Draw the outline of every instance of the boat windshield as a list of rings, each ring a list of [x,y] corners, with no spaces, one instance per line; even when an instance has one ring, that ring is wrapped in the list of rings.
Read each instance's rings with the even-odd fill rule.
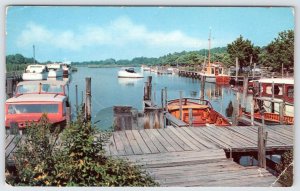
[[[14,114],[31,113],[58,113],[58,104],[9,104],[8,109],[8,114]]]
[[[130,73],[135,73],[134,68],[127,68],[129,69],[126,69],[124,70]]]
[[[19,85],[17,88],[17,94],[37,93],[39,93],[39,84],[25,84],[23,85]],[[63,93],[63,87],[62,85],[46,84],[42,84],[41,91],[41,93]]]

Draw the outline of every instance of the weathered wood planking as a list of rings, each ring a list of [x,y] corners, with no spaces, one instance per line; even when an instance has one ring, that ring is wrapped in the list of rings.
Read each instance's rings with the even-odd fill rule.
[[[185,151],[197,151],[209,149],[217,149],[217,148],[239,152],[255,151],[257,148],[257,132],[260,127],[254,126],[239,126],[219,127],[213,126],[194,128],[189,127],[175,128],[169,125],[168,128],[162,129],[133,130],[121,132],[114,132],[114,136],[113,140],[116,141],[111,145],[115,146],[110,149],[114,149],[118,152],[117,155],[146,154]],[[267,150],[269,151],[278,149],[283,150],[285,149],[290,150],[293,146],[293,126],[266,126],[264,130],[268,132],[267,145]]]

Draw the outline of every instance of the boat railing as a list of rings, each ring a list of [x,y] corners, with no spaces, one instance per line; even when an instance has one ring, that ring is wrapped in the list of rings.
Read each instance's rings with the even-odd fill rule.
[[[188,101],[192,101],[199,104],[206,105],[207,105],[212,108],[212,107],[211,103],[207,100],[202,99],[198,98],[186,97],[184,97],[182,98],[181,99],[183,103]],[[179,99],[181,98],[178,98],[176,99],[168,100],[168,102],[167,100],[168,104],[174,102],[181,100]]]

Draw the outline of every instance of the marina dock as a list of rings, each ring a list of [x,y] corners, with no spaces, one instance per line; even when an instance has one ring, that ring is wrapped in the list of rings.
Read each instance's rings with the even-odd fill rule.
[[[167,128],[161,129],[131,130],[113,132],[113,134],[105,149],[110,156],[119,157],[127,159],[135,164],[140,165],[148,172],[163,186],[280,186],[276,181],[276,177],[264,169],[255,166],[245,167],[235,163],[231,157],[237,157],[251,153],[257,153],[257,146],[258,138],[257,134],[258,126],[253,126],[209,127],[194,128],[190,127],[175,128],[169,125]],[[266,126],[265,130],[268,134],[266,149],[266,154],[276,154],[293,149],[293,126]]]

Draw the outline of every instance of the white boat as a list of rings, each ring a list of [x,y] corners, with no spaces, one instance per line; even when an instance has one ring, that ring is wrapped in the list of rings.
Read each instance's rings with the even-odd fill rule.
[[[33,65],[28,65],[26,69],[24,74],[23,72],[22,79],[25,80],[43,80],[47,79],[48,73],[48,69],[46,65],[35,64]]]
[[[48,77],[49,78],[53,78],[62,77],[63,75],[63,73],[62,64],[58,63],[55,63],[51,64],[47,64],[48,70],[49,70]]]
[[[140,73],[136,73],[134,69],[135,68],[127,68],[124,70],[122,70],[118,72],[118,78],[143,78],[143,75]]]

